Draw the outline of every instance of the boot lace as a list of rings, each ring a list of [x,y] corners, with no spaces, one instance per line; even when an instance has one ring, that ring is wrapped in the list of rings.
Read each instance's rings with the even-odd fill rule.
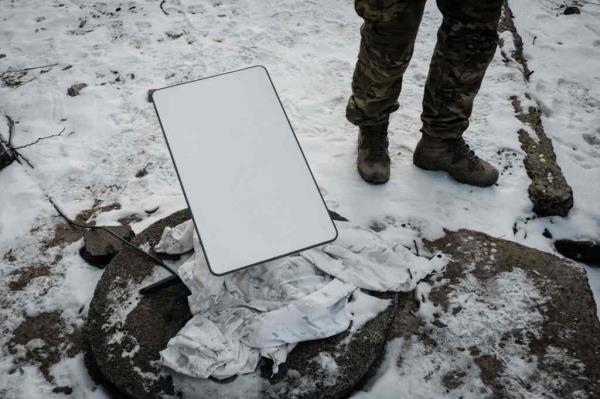
[[[379,158],[387,156],[388,143],[387,134],[376,134],[372,133],[364,136],[364,143],[365,147],[369,149],[369,156],[373,158]]]
[[[464,140],[465,139],[460,138],[453,144],[451,149],[453,153],[453,158],[452,163],[456,163],[464,159],[468,161],[469,165],[471,169],[477,168],[480,164],[479,159],[474,152]]]

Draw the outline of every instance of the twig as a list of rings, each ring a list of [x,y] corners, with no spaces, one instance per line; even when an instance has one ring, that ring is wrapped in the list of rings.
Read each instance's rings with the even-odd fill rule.
[[[154,256],[131,243],[118,235],[114,233],[110,230],[103,226],[95,226],[77,223],[68,217],[66,215],[57,205],[49,195],[47,198],[50,203],[61,217],[66,220],[69,225],[82,229],[97,229],[105,231],[108,234],[116,238],[131,248],[147,257],[153,261],[158,265],[162,267],[173,275],[178,277],[178,273],[159,259]]]
[[[162,10],[165,15],[169,15],[169,13],[164,9],[164,5],[166,2],[166,0],[162,0],[159,6],[161,10]]]
[[[11,147],[13,134],[14,132],[14,125],[15,125],[14,121],[10,116],[6,115],[5,116],[5,117],[7,121],[9,131],[8,132],[8,141],[7,143],[9,147]]]
[[[27,165],[33,169],[35,169],[35,168],[31,162],[24,156],[18,152],[13,150],[14,153],[16,157],[15,159],[18,163],[22,163],[19,160],[20,157]]]
[[[24,156],[17,151],[12,145],[11,141],[14,134],[14,126],[15,124],[11,117],[5,115],[8,124],[9,132],[9,136],[8,141],[4,140],[0,134],[0,143],[4,144],[10,153],[13,158],[17,163],[22,164],[20,160],[21,159],[29,166],[34,169],[33,164]]]
[[[35,75],[34,77],[30,79],[23,82],[21,82],[17,85],[14,85],[16,86],[10,88],[10,90],[11,92],[15,90],[16,90],[24,85],[37,79],[37,78]]]
[[[413,240],[413,241],[415,248],[417,257],[418,256],[420,256],[419,251],[419,250],[416,240]]]
[[[27,71],[31,70],[44,68],[49,67],[57,66],[59,64],[57,63],[53,63],[55,64],[51,64],[33,67],[26,68],[20,69],[11,69],[10,72],[18,72]]]
[[[63,128],[59,133],[43,137],[41,137],[32,142],[28,144],[17,147],[14,147],[13,150],[16,150],[28,147],[38,143],[39,142],[43,140],[48,139],[53,137],[57,137],[62,135],[63,132],[64,134],[65,128]]]

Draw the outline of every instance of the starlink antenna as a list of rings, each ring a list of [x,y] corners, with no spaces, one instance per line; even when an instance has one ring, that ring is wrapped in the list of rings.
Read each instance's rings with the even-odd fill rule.
[[[281,257],[335,240],[337,231],[267,71],[263,66],[255,66],[240,70],[160,89],[153,92],[153,102],[165,137],[208,264],[212,274],[221,275]]]

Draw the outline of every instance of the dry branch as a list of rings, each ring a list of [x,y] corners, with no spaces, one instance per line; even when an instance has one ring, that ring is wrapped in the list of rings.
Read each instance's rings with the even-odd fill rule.
[[[169,15],[169,14],[164,8],[164,6],[166,2],[166,0],[162,0],[159,6],[161,10],[162,10],[165,15]]]
[[[31,67],[20,69],[11,69],[10,72],[20,72],[43,68],[57,66],[58,64],[59,63],[55,63],[53,64],[43,65],[41,66]]]
[[[59,133],[43,137],[41,137],[30,143],[18,147],[14,147],[12,151],[28,147],[38,143],[39,142],[43,140],[49,139],[49,138],[61,136],[64,133],[65,129],[64,127]]]
[[[10,116],[6,115],[5,116],[5,117],[7,121],[9,131],[8,132],[8,141],[7,143],[8,147],[11,147],[12,143],[12,139],[14,131],[14,125],[15,125],[14,121]]]

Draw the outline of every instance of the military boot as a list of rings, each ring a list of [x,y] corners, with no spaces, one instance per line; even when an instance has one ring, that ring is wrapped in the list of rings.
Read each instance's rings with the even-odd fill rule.
[[[359,132],[358,141],[357,166],[360,176],[366,181],[373,184],[382,184],[388,182],[390,175],[390,159],[388,151],[387,125],[376,127],[360,128]]]
[[[438,171],[445,171],[457,181],[466,184],[483,187],[491,186],[497,182],[499,175],[499,171],[490,164],[477,156],[469,147],[467,143],[461,138],[453,139],[442,139],[423,134],[414,152],[413,159],[413,163],[422,169]]]

